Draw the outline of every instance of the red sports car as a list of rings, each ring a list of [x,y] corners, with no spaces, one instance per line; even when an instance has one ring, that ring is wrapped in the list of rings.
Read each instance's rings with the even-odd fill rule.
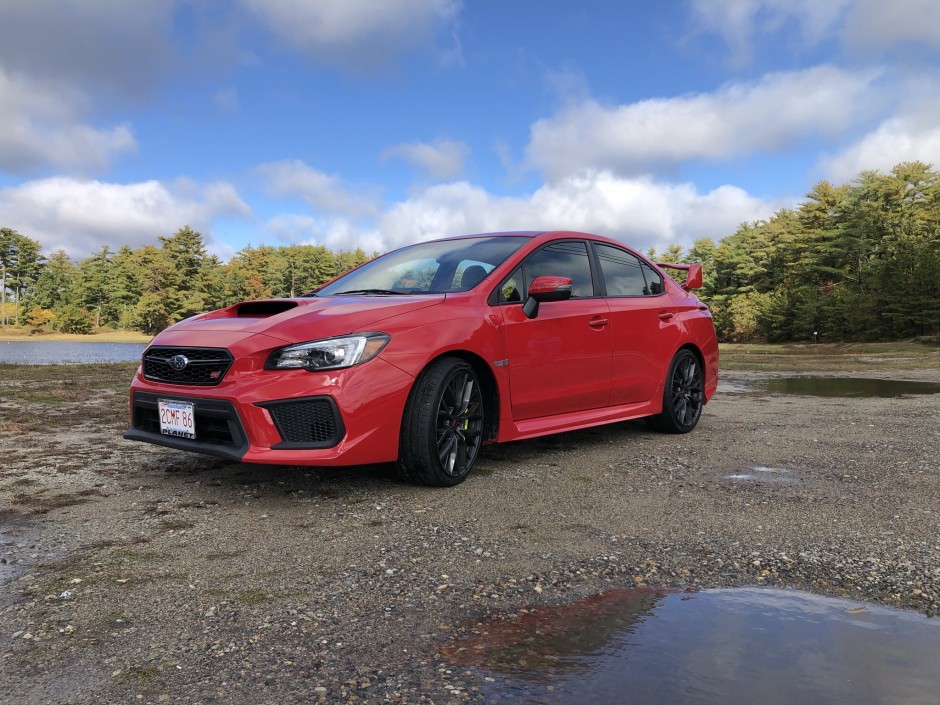
[[[717,386],[718,348],[710,311],[689,290],[701,285],[701,266],[686,264],[687,280],[680,286],[649,260],[615,240],[583,233],[554,231],[483,234],[419,243],[383,255],[299,298],[249,301],[187,319],[161,332],[146,350],[130,391],[131,425],[123,437],[246,462],[328,466],[396,462],[404,479],[428,485],[449,486],[462,482],[472,469],[483,443],[509,441],[643,417],[655,428],[669,433],[691,432]]]

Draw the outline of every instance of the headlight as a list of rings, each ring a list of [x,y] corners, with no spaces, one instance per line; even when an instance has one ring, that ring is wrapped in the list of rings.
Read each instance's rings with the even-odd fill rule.
[[[389,341],[390,336],[382,333],[366,333],[302,343],[285,347],[272,353],[266,365],[266,369],[294,369],[323,370],[343,368],[363,363],[375,357]]]

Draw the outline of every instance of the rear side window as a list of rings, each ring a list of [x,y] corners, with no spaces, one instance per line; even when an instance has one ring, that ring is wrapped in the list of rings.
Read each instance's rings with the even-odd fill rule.
[[[648,289],[640,261],[637,257],[630,253],[612,246],[600,244],[594,244],[595,248],[606,287],[607,296],[642,296],[646,294]]]
[[[566,277],[572,279],[572,298],[583,297],[591,297],[595,295],[586,243],[582,241],[565,241],[551,244],[538,251],[523,263],[524,276],[526,288],[536,277],[546,275]]]
[[[662,294],[664,290],[662,276],[646,263],[641,261],[641,265],[646,281],[646,288],[643,294],[654,296]]]

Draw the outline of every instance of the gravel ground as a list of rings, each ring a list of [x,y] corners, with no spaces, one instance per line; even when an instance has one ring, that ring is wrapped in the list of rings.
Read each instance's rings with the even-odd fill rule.
[[[696,432],[681,437],[652,433],[641,423],[620,424],[484,449],[475,473],[458,488],[441,490],[404,486],[384,467],[328,470],[250,466],[124,441],[122,380],[89,396],[70,399],[26,390],[69,385],[67,367],[60,374],[0,382],[0,703],[13,704],[131,702],[161,703],[478,702],[481,674],[449,663],[441,649],[491,611],[562,602],[615,587],[786,586],[940,615],[940,433],[940,395],[855,399],[767,395],[755,386],[770,373],[726,373]],[[892,377],[938,381],[937,369],[899,371]]]

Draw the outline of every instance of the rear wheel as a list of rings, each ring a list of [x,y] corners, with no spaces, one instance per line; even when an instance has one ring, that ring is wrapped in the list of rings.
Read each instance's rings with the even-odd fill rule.
[[[700,418],[705,399],[704,392],[704,376],[702,367],[696,354],[687,348],[678,352],[671,363],[667,376],[664,391],[663,408],[661,413],[648,419],[649,425],[659,431],[670,433],[687,433],[694,429]]]
[[[399,473],[406,481],[433,486],[453,486],[466,479],[478,455],[483,440],[484,418],[484,403],[480,382],[472,366],[458,358],[446,357],[435,361],[422,372],[411,391],[402,423],[400,442]]]

